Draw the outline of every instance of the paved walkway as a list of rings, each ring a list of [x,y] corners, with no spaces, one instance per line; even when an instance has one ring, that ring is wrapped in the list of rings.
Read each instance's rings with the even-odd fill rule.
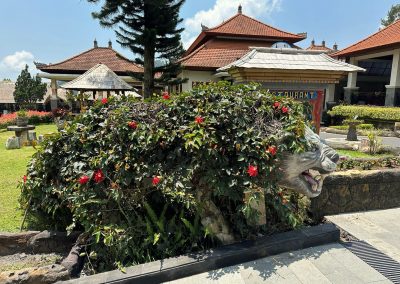
[[[400,138],[394,137],[381,137],[382,139],[382,143],[383,145],[387,145],[393,147],[400,147]],[[319,136],[323,139],[332,138],[346,138],[346,135],[330,133],[325,132],[321,132]],[[367,138],[366,136],[358,136],[358,139]]]
[[[286,253],[212,271],[173,281],[167,283],[176,284],[190,284],[225,283],[229,284],[258,283],[302,283],[306,284],[321,283],[393,283],[386,278],[340,244],[336,243],[327,245]],[[400,208],[330,216],[326,218],[357,238],[366,242],[400,263]]]
[[[391,282],[352,253],[340,244],[335,243],[326,245],[278,255],[264,258],[258,260],[207,272],[173,281],[167,283],[176,284],[205,284],[210,283],[243,284],[272,283],[277,284],[284,283],[293,284],[302,283],[306,284],[335,283],[347,283],[351,284],[364,283],[385,284]]]
[[[357,213],[328,216],[326,218],[334,223],[338,226],[357,238],[366,242],[395,260],[400,263],[400,208],[394,209],[380,210]]]

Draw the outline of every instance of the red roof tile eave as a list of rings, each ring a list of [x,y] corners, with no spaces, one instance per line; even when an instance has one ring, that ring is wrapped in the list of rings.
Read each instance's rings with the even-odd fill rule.
[[[280,36],[279,37],[275,36],[256,35],[238,34],[226,33],[207,31],[206,32],[202,31],[196,39],[189,47],[186,51],[183,57],[187,57],[203,43],[207,40],[208,36],[214,37],[217,36],[235,37],[240,38],[246,38],[250,39],[252,38],[270,40],[280,41],[283,40],[287,41],[293,44],[300,41],[305,39],[307,37],[305,36],[299,36],[301,35],[295,37],[287,36],[288,37]]]
[[[82,74],[86,72],[88,70],[76,70],[58,69],[54,69],[48,68],[50,69],[44,68],[38,68],[40,71],[52,74]],[[144,72],[142,71],[138,71],[124,70],[126,71],[118,70],[113,70],[117,75],[124,76],[129,76],[129,73],[141,74]]]
[[[378,46],[373,47],[360,50],[357,50],[348,52],[344,52],[340,51],[333,53],[332,53],[329,55],[333,57],[342,58],[349,57],[358,56],[371,53],[378,52],[388,51],[389,49],[394,48],[392,47],[399,48],[400,46],[400,42],[398,43],[392,43],[384,45]]]
[[[306,38],[305,36],[294,37],[290,36],[273,36],[259,35],[239,34],[228,33],[214,32],[207,32],[207,35],[218,36],[236,37],[241,38],[250,38],[248,39],[255,38],[260,39],[260,38],[268,40],[269,39],[281,40],[285,40],[289,41],[289,39],[291,43],[294,43],[302,40]]]
[[[182,65],[182,69],[185,70],[202,71],[215,71],[219,68],[223,66],[217,67],[202,66],[186,65]]]

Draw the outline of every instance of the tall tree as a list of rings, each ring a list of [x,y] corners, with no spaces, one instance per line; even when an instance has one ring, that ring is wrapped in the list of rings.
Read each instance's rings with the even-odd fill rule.
[[[117,38],[117,42],[123,47],[130,49],[133,53],[138,55],[135,61],[144,66],[144,74],[142,79],[144,84],[144,96],[149,98],[152,94],[154,89],[154,75],[157,73],[162,73],[161,80],[165,82],[171,79],[171,72],[176,72],[178,68],[177,58],[181,56],[183,52],[180,34],[184,28],[178,28],[178,24],[183,21],[179,16],[179,11],[185,0],[105,0],[101,10],[92,14],[94,18],[99,19],[101,26],[114,28]],[[166,63],[155,68],[155,58],[164,59]],[[102,2],[99,0],[87,0],[90,2]]]
[[[26,107],[30,104],[34,104],[38,101],[43,99],[45,94],[47,90],[47,86],[46,83],[42,83],[41,78],[37,76],[32,77],[28,70],[28,65],[26,65],[24,70],[22,70],[20,75],[19,75],[15,84],[15,89],[13,94],[15,102]]]
[[[392,5],[386,17],[381,19],[381,24],[386,27],[387,26],[399,19],[400,19],[400,4],[395,4],[397,5]]]

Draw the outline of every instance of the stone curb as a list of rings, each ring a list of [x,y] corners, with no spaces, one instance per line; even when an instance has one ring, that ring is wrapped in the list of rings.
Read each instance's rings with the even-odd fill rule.
[[[115,283],[141,283],[141,284],[166,282],[213,270],[250,261],[257,259],[290,251],[298,250],[339,241],[340,235],[339,229],[334,224],[324,224],[320,225],[259,238],[255,240],[242,242],[220,247],[203,253],[195,253],[129,267],[126,269],[126,273],[116,270],[111,271],[68,281],[58,282],[64,284]]]

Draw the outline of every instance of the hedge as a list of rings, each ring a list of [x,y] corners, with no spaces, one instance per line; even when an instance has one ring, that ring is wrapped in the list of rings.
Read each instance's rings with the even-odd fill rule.
[[[342,117],[349,118],[353,118],[358,115],[358,119],[369,119],[391,121],[400,121],[400,107],[388,107],[370,106],[348,105],[340,105],[333,107],[332,111],[328,111],[329,115]]]
[[[303,104],[288,98],[274,97],[264,91],[257,91],[258,85],[231,85],[225,81],[204,86],[200,86],[188,93],[165,95],[146,101],[112,97],[97,101],[85,112],[66,124],[64,130],[45,140],[41,147],[29,163],[27,174],[21,185],[21,206],[29,209],[28,219],[41,220],[51,229],[84,231],[90,238],[88,245],[91,267],[98,272],[178,255],[209,247],[215,243],[252,238],[260,234],[270,234],[277,231],[284,231],[303,225],[307,217],[307,201],[297,194],[280,189],[276,180],[282,173],[279,164],[286,159],[287,153],[303,152],[309,146],[304,138],[305,121],[308,114]],[[259,214],[251,205],[252,201],[265,205],[266,225],[256,225]]]
[[[27,115],[29,119],[29,123],[31,124],[48,123],[53,121],[53,117],[51,112],[37,111],[29,110],[31,111],[27,111]],[[6,114],[0,116],[0,129],[4,129],[11,125],[15,125],[16,123],[17,114],[15,111],[14,113]]]

